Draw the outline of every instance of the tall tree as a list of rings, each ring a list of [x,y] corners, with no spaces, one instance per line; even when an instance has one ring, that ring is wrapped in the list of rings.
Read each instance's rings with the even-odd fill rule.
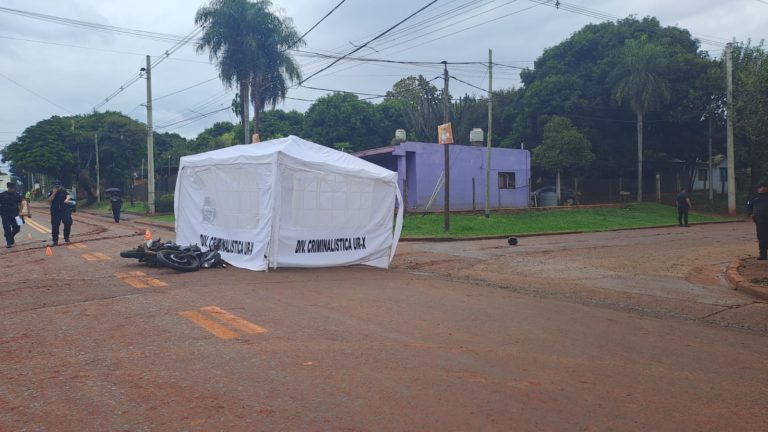
[[[643,160],[643,120],[646,113],[657,109],[669,101],[670,97],[670,86],[668,81],[662,76],[663,62],[665,58],[665,52],[661,46],[648,41],[648,37],[644,35],[638,39],[626,41],[624,46],[618,51],[618,63],[611,80],[615,83],[613,89],[614,98],[620,104],[626,100],[636,116],[637,138],[638,168],[637,201],[642,202]]]
[[[591,144],[585,136],[575,128],[573,124],[569,119],[559,116],[553,116],[544,126],[543,142],[532,151],[532,162],[540,166],[545,170],[556,174],[556,193],[559,202],[561,198],[561,172],[567,169],[571,170],[575,177],[596,159],[591,149]],[[576,183],[574,193],[578,187]]]
[[[749,188],[753,190],[757,183],[768,179],[768,127],[765,122],[768,117],[768,55],[763,44],[753,45],[748,43],[735,45],[733,52],[735,100],[735,128],[737,136],[737,161],[743,166],[749,167],[751,184]]]
[[[385,102],[397,101],[402,111],[406,129],[410,140],[429,142],[435,142],[437,133],[437,125],[442,123],[442,92],[421,75],[403,78],[394,84],[391,90],[386,92]]]
[[[203,34],[197,46],[197,52],[209,51],[210,60],[216,62],[222,82],[229,88],[239,85],[239,94],[242,107],[240,111],[245,143],[250,143],[249,116],[249,101],[255,105],[254,126],[258,132],[258,115],[267,104],[274,105],[286,96],[288,82],[300,80],[301,75],[297,64],[288,53],[288,49],[302,44],[290,18],[277,16],[272,10],[272,3],[268,0],[212,0],[208,4],[198,9],[194,23],[203,27]]]
[[[394,131],[388,131],[378,127],[377,112],[371,102],[360,100],[357,95],[346,93],[333,93],[320,98],[310,106],[304,117],[304,133],[313,141],[331,147],[338,143],[347,143],[351,145],[350,151],[358,151],[387,145]]]

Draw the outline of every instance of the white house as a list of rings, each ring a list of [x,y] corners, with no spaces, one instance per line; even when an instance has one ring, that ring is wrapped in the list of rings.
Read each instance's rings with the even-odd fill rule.
[[[712,174],[713,188],[715,193],[727,193],[727,158],[723,155],[715,155],[712,159]],[[696,172],[694,176],[693,187],[693,191],[705,191],[709,189],[709,168],[707,163],[702,163],[696,168]]]

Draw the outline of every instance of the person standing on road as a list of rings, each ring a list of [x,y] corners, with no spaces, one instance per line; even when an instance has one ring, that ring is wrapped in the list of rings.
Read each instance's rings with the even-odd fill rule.
[[[22,201],[21,195],[17,192],[15,183],[8,182],[6,191],[0,193],[0,215],[2,219],[3,230],[7,245],[6,248],[11,248],[15,244],[14,237],[21,231],[16,219],[19,215],[20,206]]]
[[[676,196],[676,201],[678,213],[678,222],[680,227],[689,227],[688,219],[689,211],[692,207],[690,199],[687,193],[686,189],[681,189],[680,193]]]
[[[31,207],[30,207],[32,195],[30,191],[27,191],[24,196],[24,197],[26,204],[26,213],[25,211],[27,217],[31,218]]]
[[[759,255],[758,260],[764,260],[768,259],[768,183],[763,182],[758,185],[757,192],[747,203],[747,211],[756,225],[756,231],[759,248]]]
[[[48,195],[48,201],[50,205],[52,232],[52,241],[54,246],[58,245],[59,232],[59,228],[63,221],[64,227],[63,232],[65,242],[69,243],[72,222],[70,201],[68,192],[61,187],[61,182],[57,180],[53,184],[53,190]]]
[[[120,219],[120,215],[121,209],[123,202],[118,193],[113,192],[110,198],[113,216],[115,223],[119,223]]]

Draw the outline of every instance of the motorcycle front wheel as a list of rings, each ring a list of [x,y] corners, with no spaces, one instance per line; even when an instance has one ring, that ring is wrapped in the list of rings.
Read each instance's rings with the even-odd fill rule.
[[[162,266],[167,267],[184,272],[191,272],[199,270],[199,261],[195,256],[183,253],[176,250],[163,250],[157,252],[157,263]]]

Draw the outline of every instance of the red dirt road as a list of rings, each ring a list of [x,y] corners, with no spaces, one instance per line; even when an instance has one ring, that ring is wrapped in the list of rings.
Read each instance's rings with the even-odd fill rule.
[[[492,241],[460,243],[403,243],[392,270],[349,268],[313,270],[280,269],[263,274],[229,268],[186,274],[140,266],[117,255],[140,241],[139,226],[109,224],[106,218],[78,214],[73,238],[81,247],[56,247],[52,257],[45,257],[40,238],[0,256],[6,278],[0,290],[0,431],[115,431],[400,430],[460,431],[479,430],[762,431],[768,428],[768,306],[729,289],[720,282],[721,263],[752,250],[747,224],[701,226],[686,230],[650,230],[523,239],[517,249]]]

